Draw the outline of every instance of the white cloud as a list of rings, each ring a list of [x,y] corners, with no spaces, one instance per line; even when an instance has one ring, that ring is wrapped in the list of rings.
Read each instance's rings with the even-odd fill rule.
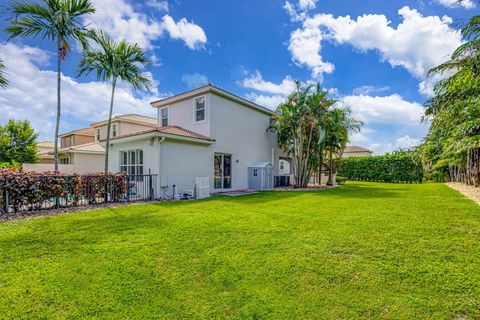
[[[275,94],[288,95],[294,91],[296,87],[295,81],[289,76],[285,77],[280,84],[276,84],[269,81],[265,81],[262,76],[260,72],[257,70],[249,77],[242,80],[238,82],[241,86],[263,92],[268,93]]]
[[[0,54],[8,67],[10,84],[6,89],[2,90],[0,97],[0,121],[5,121],[11,118],[29,120],[40,135],[42,139],[53,139],[54,131],[56,104],[56,71],[45,69],[47,53],[37,48],[17,45],[12,43],[0,44]],[[62,76],[62,108],[61,131],[65,132],[107,117],[110,98],[111,87],[110,83],[92,82],[81,83],[70,77]],[[118,114],[125,113],[137,113],[154,116],[154,112],[149,103],[154,97],[146,94],[138,97],[127,87],[120,85],[116,93],[114,112]]]
[[[346,105],[350,106],[356,118],[368,124],[374,123],[387,124],[415,125],[420,123],[423,112],[423,106],[417,103],[405,101],[397,94],[383,97],[375,96],[359,95],[345,96],[342,100]]]
[[[198,49],[203,48],[207,41],[207,37],[204,31],[201,27],[197,25],[192,22],[188,22],[184,17],[177,22],[175,22],[171,16],[165,15],[162,20],[163,24],[163,28],[168,32],[171,38],[175,39],[179,39],[183,40],[190,49]]]
[[[195,73],[191,74],[186,74],[182,75],[181,80],[181,81],[185,83],[189,89],[194,89],[208,84],[208,80],[207,76],[199,73]]]
[[[201,27],[182,18],[177,23],[170,15],[164,15],[161,21],[142,13],[134,10],[133,6],[127,0],[92,0],[96,10],[95,14],[90,15],[85,18],[85,22],[89,25],[108,31],[116,40],[124,40],[137,43],[145,49],[153,49],[154,45],[151,43],[162,37],[167,32],[172,39],[183,40],[190,49],[197,49],[203,47],[207,40],[206,34]],[[154,5],[158,10],[162,5],[163,1],[149,1],[150,5]]]
[[[317,0],[299,0],[298,6],[299,4],[300,9],[304,10],[315,9]]]
[[[361,51],[376,50],[380,55],[382,60],[388,61],[392,66],[400,66],[404,68],[417,78],[423,79],[429,69],[445,61],[449,56],[462,42],[460,33],[449,26],[452,22],[451,17],[425,16],[421,15],[417,10],[404,7],[397,11],[402,18],[402,22],[396,27],[392,27],[390,22],[385,15],[373,14],[366,14],[353,19],[349,16],[341,16],[336,18],[329,14],[319,14],[305,19],[302,24],[302,28],[293,31],[290,37],[289,49],[295,62],[311,69],[313,76],[318,78],[323,72],[330,73],[335,69],[331,63],[324,61],[321,52],[321,41],[326,40],[339,44],[349,44]]]
[[[149,7],[156,9],[162,12],[169,12],[169,5],[167,1],[152,0],[148,0],[145,4]]]
[[[373,93],[381,93],[389,90],[391,89],[387,86],[381,87],[376,87],[369,85],[365,85],[356,88],[351,92],[355,95],[369,95]]]
[[[149,17],[145,14],[135,11],[132,5],[128,2],[124,0],[93,0],[92,2],[96,10],[95,14],[90,15],[86,17],[85,22],[90,25],[107,31],[117,40],[125,40],[137,43],[147,49],[152,49],[152,42],[162,36],[163,30],[160,22],[154,19]]]
[[[300,21],[304,20],[307,16],[307,14],[308,10],[315,9],[316,7],[316,2],[319,0],[300,0],[295,4],[291,2],[287,1],[286,1],[283,7],[287,13],[290,17],[291,21]]]
[[[299,65],[306,65],[312,72],[312,78],[321,79],[323,73],[331,73],[335,70],[334,65],[328,62],[324,62],[321,53],[321,43],[324,37],[318,26],[312,25],[310,20],[306,20],[302,29],[297,29],[290,34],[290,42],[288,48],[291,53],[293,61]]]
[[[280,104],[285,101],[285,96],[281,95],[265,95],[253,93],[250,93],[246,95],[247,99],[259,105],[270,109],[273,110]]]
[[[417,138],[412,137],[408,135],[406,135],[402,137],[396,139],[396,147],[399,149],[406,149],[419,145],[419,144],[421,140]]]
[[[437,3],[444,6],[451,8],[458,7],[462,7],[466,9],[472,9],[476,7],[476,4],[471,0],[436,0]]]

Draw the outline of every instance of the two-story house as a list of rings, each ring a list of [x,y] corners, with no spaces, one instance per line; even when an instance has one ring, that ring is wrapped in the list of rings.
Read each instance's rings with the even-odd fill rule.
[[[100,172],[104,170],[104,163],[105,151],[104,144],[99,141],[106,139],[108,120],[104,120],[99,122],[93,123],[87,128],[80,129],[59,135],[60,140],[59,147],[59,170],[64,172],[89,173]],[[130,134],[136,132],[140,132],[157,127],[157,119],[136,114],[127,114],[112,117],[111,136],[115,137],[121,134]],[[53,170],[53,162],[54,146],[53,142],[41,142],[39,145],[39,161],[35,164],[22,164],[25,171],[49,171]]]
[[[256,170],[248,170],[260,164],[276,167],[266,179],[273,182],[273,174],[278,174],[277,168],[279,153],[275,135],[268,130],[272,111],[242,98],[211,85],[203,87],[151,103],[158,111],[156,127],[144,131],[121,135],[111,138],[111,155],[109,162],[109,171],[124,171],[130,174],[143,174],[150,173],[158,175],[158,187],[165,192],[181,194],[193,189],[196,179],[208,177],[210,192],[219,192],[249,188],[249,175],[261,174]]]
[[[100,141],[106,138],[108,124],[108,120],[104,120],[99,122],[93,123],[89,127],[60,135],[61,146],[59,150],[59,159],[61,164],[68,165],[73,165],[73,171],[77,173],[87,173],[100,172],[104,170],[104,164],[105,150],[104,146]],[[127,114],[112,117],[110,136],[115,137],[124,134],[130,134],[134,132],[139,132],[156,127],[157,119],[135,114]]]

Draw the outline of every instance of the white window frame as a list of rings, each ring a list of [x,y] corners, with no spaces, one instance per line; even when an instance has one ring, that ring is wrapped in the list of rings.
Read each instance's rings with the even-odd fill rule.
[[[60,164],[67,165],[71,164],[70,163],[70,158],[68,157],[64,157],[59,159],[60,160]]]
[[[100,139],[101,137],[101,133],[100,135],[101,131],[100,133],[100,128],[96,128],[96,133],[95,135],[96,141],[102,140]]]
[[[144,160],[143,149],[132,149],[130,150],[125,150],[119,151],[119,160],[120,168],[119,168],[121,172],[125,172],[129,175],[143,175],[144,173],[143,169],[144,165]],[[124,160],[124,154],[128,155],[127,156],[126,161],[126,164]],[[132,153],[134,156],[133,162],[132,160]]]
[[[170,124],[169,119],[169,107],[162,107],[164,108],[160,108],[159,113],[160,123],[160,127],[165,127],[169,125]],[[165,118],[162,113],[164,109],[165,110],[167,114]],[[166,125],[163,125],[163,120],[166,119],[167,123]]]
[[[193,122],[197,124],[199,123],[203,123],[207,121],[207,97],[206,95],[203,95],[195,97],[193,99],[192,105],[193,103]],[[202,120],[197,121],[196,118],[197,113],[196,104],[196,100],[200,99],[203,98],[204,100],[204,119]]]
[[[112,124],[112,137],[116,137],[117,135],[117,124]]]

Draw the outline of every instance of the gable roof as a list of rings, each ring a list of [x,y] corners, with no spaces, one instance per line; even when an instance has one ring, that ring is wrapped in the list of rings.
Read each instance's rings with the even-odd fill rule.
[[[53,148],[54,148],[54,141],[41,141],[37,143],[38,147]]]
[[[159,121],[155,118],[150,117],[137,114],[125,114],[123,115],[119,115],[112,117],[112,122],[116,121],[138,123],[147,125],[156,126],[158,122]],[[103,120],[98,122],[92,123],[91,126],[94,127],[107,124],[108,122],[108,118],[107,120]]]
[[[88,127],[89,128],[84,128],[72,131],[59,135],[59,137],[65,137],[71,135],[81,135],[90,136],[94,136],[94,128]]]
[[[275,113],[273,111],[241,97],[214,86],[215,85],[210,84],[207,85],[199,88],[175,95],[171,97],[151,102],[151,106],[158,108],[187,99],[200,95],[207,93],[212,93],[245,106],[258,111],[269,115],[273,115]]]
[[[367,152],[372,153],[374,152],[366,148],[359,146],[347,146],[345,150],[344,149],[344,153],[350,153],[363,152]]]
[[[110,142],[111,141],[132,137],[156,133],[160,134],[162,136],[178,137],[182,138],[212,142],[216,141],[211,138],[189,130],[182,128],[182,127],[170,125],[165,127],[158,127],[151,129],[143,131],[137,132],[110,138]],[[104,138],[102,142],[106,141]]]

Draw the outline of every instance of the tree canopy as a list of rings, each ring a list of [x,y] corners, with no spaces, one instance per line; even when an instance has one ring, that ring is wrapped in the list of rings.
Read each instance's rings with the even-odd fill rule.
[[[11,166],[15,167],[24,163],[35,163],[37,160],[37,153],[38,149],[36,140],[38,136],[33,129],[28,121],[20,121],[10,120],[4,126],[0,125],[0,163],[6,163]]]
[[[271,129],[275,129],[279,145],[292,159],[294,180],[297,187],[306,187],[314,173],[320,174],[325,163],[325,155],[329,157],[329,170],[330,176],[334,168],[332,162],[335,154],[341,154],[348,143],[348,135],[353,130],[359,130],[362,123],[354,119],[349,108],[339,106],[336,100],[329,98],[328,91],[322,89],[320,84],[305,86],[298,82],[296,89],[284,102],[278,106],[272,119]]]
[[[431,121],[429,131],[421,148],[421,153],[427,170],[433,179],[440,180],[463,181],[473,185],[480,185],[480,50],[480,16],[475,16],[461,30],[463,37],[467,40],[452,55],[449,61],[431,70],[430,75],[441,75],[446,77],[435,85],[435,95],[425,103],[425,120]]]

